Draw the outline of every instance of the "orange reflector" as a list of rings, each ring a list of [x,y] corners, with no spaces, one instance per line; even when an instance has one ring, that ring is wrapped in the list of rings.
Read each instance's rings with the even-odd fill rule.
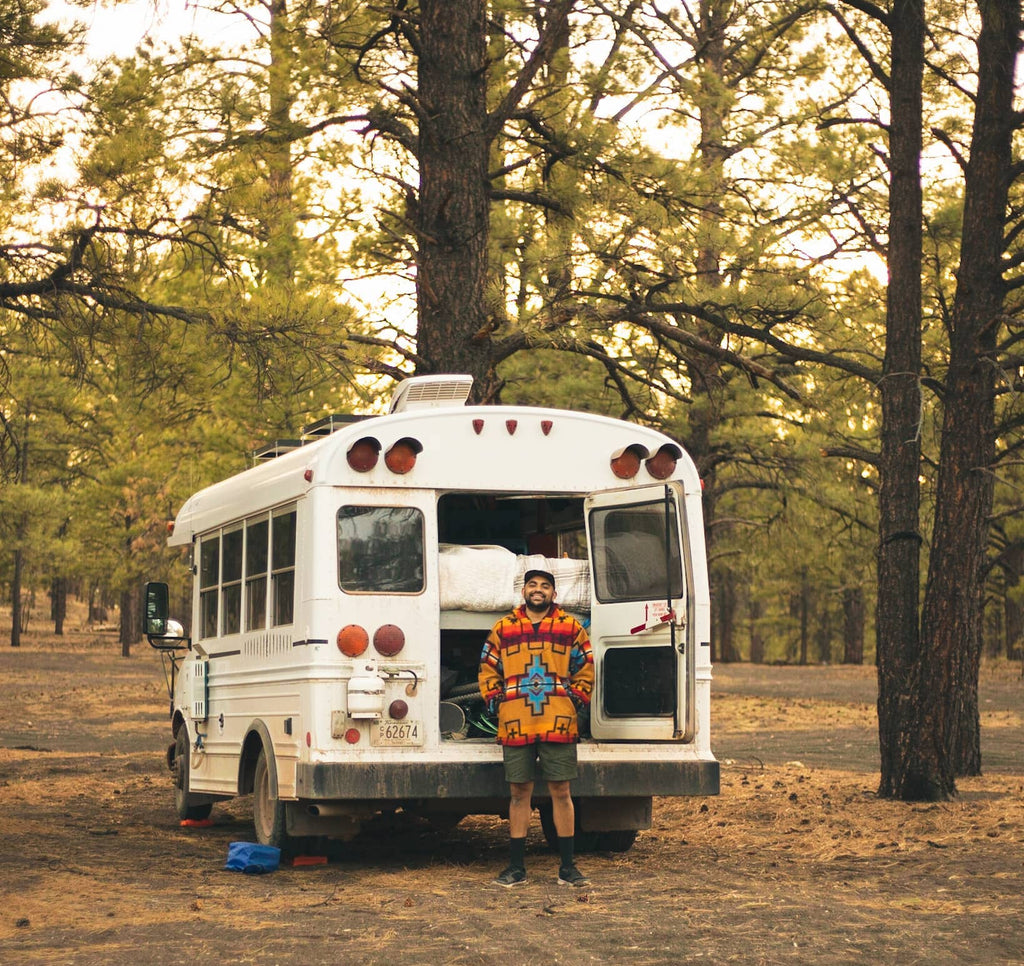
[[[369,643],[369,638],[365,629],[358,625],[350,624],[342,628],[337,634],[337,646],[342,653],[349,657],[356,657],[364,653]]]
[[[668,479],[675,471],[680,452],[677,448],[668,444],[664,444],[655,455],[646,461],[646,467],[651,476],[660,480]]]
[[[392,701],[388,709],[389,717],[396,720],[401,720],[405,718],[408,713],[408,704],[403,700],[399,700]]]
[[[377,629],[373,637],[373,643],[375,648],[381,655],[390,657],[399,653],[405,645],[405,637],[403,631],[394,624],[386,624]]]
[[[388,469],[397,474],[404,474],[410,471],[415,464],[418,453],[422,451],[422,445],[416,440],[409,438],[405,438],[398,441],[390,448],[385,456],[385,463]]]
[[[370,437],[366,437],[357,441],[349,450],[347,456],[348,463],[352,469],[358,472],[366,472],[374,468],[377,463],[381,446],[378,440]]]

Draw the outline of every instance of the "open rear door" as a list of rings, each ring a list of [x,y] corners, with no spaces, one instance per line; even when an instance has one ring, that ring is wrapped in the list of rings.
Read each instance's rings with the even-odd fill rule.
[[[682,483],[671,481],[661,485],[603,492],[589,496],[584,504],[591,558],[592,590],[590,633],[595,661],[595,689],[591,705],[591,734],[597,740],[692,740],[694,732],[693,686],[695,650],[689,613],[692,581],[684,516],[685,508]]]

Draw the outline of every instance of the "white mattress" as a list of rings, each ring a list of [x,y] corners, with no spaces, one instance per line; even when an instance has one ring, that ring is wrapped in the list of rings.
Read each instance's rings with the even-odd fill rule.
[[[587,560],[564,558],[548,558],[541,555],[518,555],[500,546],[472,546],[440,544],[439,564],[441,610],[506,611],[522,603],[522,586],[524,573],[530,569],[545,569],[555,577],[556,603],[569,612],[590,612],[589,564]]]

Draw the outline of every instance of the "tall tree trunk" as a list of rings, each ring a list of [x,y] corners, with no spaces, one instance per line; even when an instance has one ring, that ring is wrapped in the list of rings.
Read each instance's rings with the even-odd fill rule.
[[[24,621],[22,597],[25,557],[24,549],[28,535],[28,515],[23,511],[18,519],[15,535],[15,543],[11,589],[12,625],[10,643],[11,647],[21,647],[22,626]],[[16,481],[23,486],[28,481],[29,438],[29,429],[32,417],[31,405],[26,402],[25,409],[24,429],[20,443],[16,438],[12,438],[12,442],[16,448],[17,462]]]
[[[750,628],[750,663],[763,663],[765,658],[765,646],[764,637],[760,630],[759,623],[763,610],[762,602],[751,597],[748,602],[748,616]]]
[[[919,647],[920,532],[919,527],[920,416],[922,205],[920,170],[924,49],[924,0],[894,0],[889,16],[892,56],[890,83],[890,202],[886,345],[880,389],[882,421],[879,463],[879,540],[877,560],[878,601],[876,614],[879,738],[881,757],[880,796],[905,797],[910,739],[908,724],[917,706],[926,699],[908,688]]]
[[[713,659],[724,662],[737,662],[740,658],[735,640],[736,582],[735,574],[727,568],[721,571],[715,596],[717,620],[717,634],[712,635],[717,647]]]
[[[67,577],[54,577],[51,582],[51,618],[54,624],[54,636],[63,636],[64,630],[64,623],[67,611]]]
[[[970,157],[967,168],[960,262],[950,336],[950,363],[945,383],[942,437],[936,488],[935,521],[922,617],[921,689],[931,698],[921,717],[922,740],[917,747],[920,759],[910,773],[919,777],[921,797],[946,797],[955,790],[954,776],[980,774],[980,732],[977,693],[981,645],[983,575],[993,493],[992,466],[995,454],[995,356],[1005,290],[1002,274],[1003,237],[1012,163],[1014,73],[1020,41],[1020,4],[1003,0],[980,0],[981,28],[977,44],[979,72]]]
[[[16,648],[21,646],[22,607],[21,592],[23,577],[23,553],[20,545],[24,536],[23,524],[19,523],[16,538],[19,544],[14,551],[13,568],[11,586],[12,627],[11,629],[10,646]]]
[[[489,216],[486,44],[486,0],[420,0],[420,49],[418,65],[419,161],[420,186],[415,212],[417,252],[418,373],[463,372],[474,376],[476,398],[486,400],[497,392],[498,380],[490,359],[490,340],[494,325],[486,304]]]
[[[291,67],[294,55],[290,49],[291,34],[287,20],[287,0],[272,0],[270,5],[268,87],[269,106],[266,157],[268,183],[266,205],[262,216],[263,228],[265,234],[263,260],[266,281],[288,291],[293,284],[296,243],[296,218],[293,195],[293,170],[291,154],[292,127],[291,112],[294,97],[292,92]]]
[[[139,593],[136,587],[129,587],[121,592],[120,601],[119,639],[122,657],[130,657],[131,645],[139,640],[141,636],[139,614]]]
[[[859,587],[845,587],[842,594],[843,622],[843,664],[862,664],[864,659],[865,617],[865,606],[863,590]]]

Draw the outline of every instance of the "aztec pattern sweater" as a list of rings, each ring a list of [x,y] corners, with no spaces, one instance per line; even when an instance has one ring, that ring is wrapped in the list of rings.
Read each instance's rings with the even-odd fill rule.
[[[489,634],[482,651],[479,672],[480,691],[489,709],[498,713],[497,741],[504,745],[525,745],[538,742],[570,743],[578,740],[576,707],[589,704],[594,682],[594,665],[589,637],[578,621],[554,605],[536,628],[526,614],[525,603],[496,623]]]

